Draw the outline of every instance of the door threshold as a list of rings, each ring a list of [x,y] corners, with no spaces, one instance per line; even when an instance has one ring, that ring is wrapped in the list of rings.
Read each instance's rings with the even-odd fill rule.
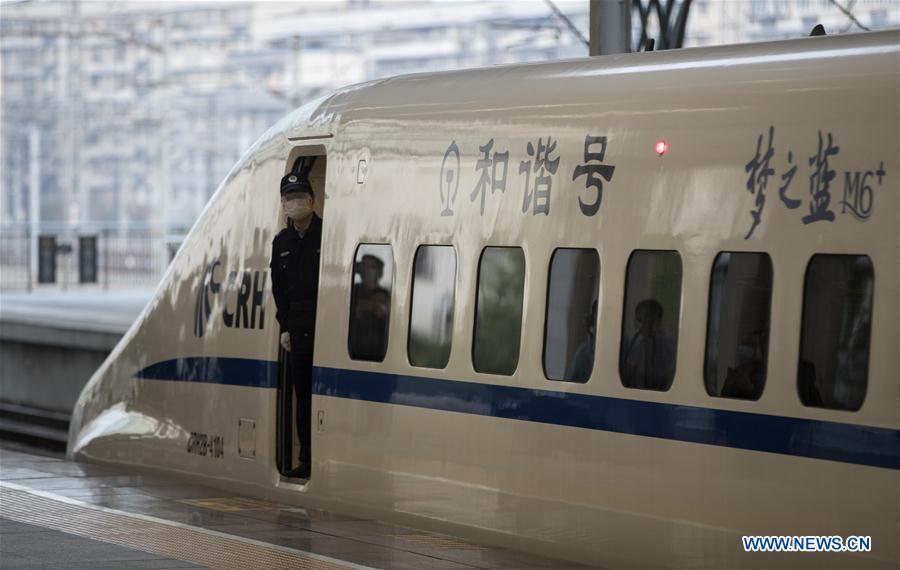
[[[297,490],[305,489],[308,485],[310,480],[305,478],[289,477],[279,473],[279,478],[276,487],[299,489]]]

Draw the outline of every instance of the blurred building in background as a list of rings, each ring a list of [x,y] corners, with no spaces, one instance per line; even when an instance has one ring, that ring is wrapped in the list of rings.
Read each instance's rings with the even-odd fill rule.
[[[141,2],[14,0],[0,2],[0,54],[2,58],[0,177],[0,221],[2,228],[0,286],[29,286],[37,279],[37,235],[56,236],[57,246],[74,245],[76,251],[59,261],[73,276],[79,236],[99,236],[98,255],[113,286],[157,279],[181,237],[192,225],[221,180],[251,143],[281,116],[311,98],[341,86],[398,74],[587,56],[589,0],[448,2],[444,1],[222,2]],[[822,22],[830,34],[900,25],[900,3],[892,0],[694,0],[689,13],[687,46],[748,42],[807,35],[814,25]]]

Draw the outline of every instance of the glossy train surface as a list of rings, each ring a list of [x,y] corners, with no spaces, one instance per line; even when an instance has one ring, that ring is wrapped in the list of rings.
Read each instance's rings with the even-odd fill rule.
[[[614,568],[830,567],[897,568],[900,563],[900,268],[900,110],[900,31],[684,50],[399,77],[345,89],[298,108],[264,135],[229,173],[178,253],[151,303],[86,387],[74,412],[68,452],[77,459],[156,468],[280,501],[370,516]],[[313,177],[323,228],[314,373],[312,475],[307,484],[282,479],[275,464],[279,336],[268,272],[271,240],[284,224],[277,186],[296,156],[320,155]],[[715,263],[723,251],[765,253],[771,261],[770,325],[765,335],[764,386],[755,398],[713,396],[705,376]],[[849,321],[860,349],[836,355],[838,369],[858,379],[850,393],[801,394],[803,321],[839,311],[837,302],[804,299],[813,255],[854,256],[871,267],[867,298],[857,309],[872,319]],[[559,247],[596,251],[596,339],[587,382],[549,380],[545,359],[551,260]],[[627,387],[623,381],[634,300],[627,299],[629,265],[637,252],[667,252],[680,279],[650,284],[668,294],[672,381],[665,391]],[[412,366],[410,327],[429,322],[413,314],[416,253],[421,245],[450,245],[455,260],[442,367]],[[355,262],[362,243],[388,246],[391,263],[384,266],[390,294],[383,361],[355,360],[348,349]],[[746,554],[741,535],[871,535],[872,551],[860,554]],[[486,248],[514,248],[521,272],[521,302],[478,297]],[[490,318],[520,315],[520,335],[474,339],[480,302],[508,308]],[[502,363],[490,373],[472,361],[492,354]]]

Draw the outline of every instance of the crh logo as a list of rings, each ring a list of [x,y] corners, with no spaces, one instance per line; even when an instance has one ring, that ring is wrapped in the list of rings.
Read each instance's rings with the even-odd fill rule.
[[[267,271],[236,270],[229,272],[224,282],[218,276],[218,270],[221,266],[220,260],[215,260],[205,270],[195,305],[194,335],[199,338],[203,337],[210,324],[215,297],[223,295],[221,316],[224,326],[228,328],[264,329],[265,308],[264,295],[267,276]],[[234,303],[230,302],[230,298],[234,298]]]
[[[215,295],[219,293],[221,284],[214,279],[215,270],[220,266],[220,262],[216,260],[209,265],[205,272],[195,305],[195,314],[194,333],[197,338],[203,337],[206,324],[208,323],[211,312],[210,295]]]

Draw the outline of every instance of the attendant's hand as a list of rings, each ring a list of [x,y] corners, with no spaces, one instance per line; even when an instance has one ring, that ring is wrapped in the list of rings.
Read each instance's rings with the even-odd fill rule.
[[[291,352],[291,345],[290,336],[289,332],[283,332],[280,336],[280,344],[286,351]]]

